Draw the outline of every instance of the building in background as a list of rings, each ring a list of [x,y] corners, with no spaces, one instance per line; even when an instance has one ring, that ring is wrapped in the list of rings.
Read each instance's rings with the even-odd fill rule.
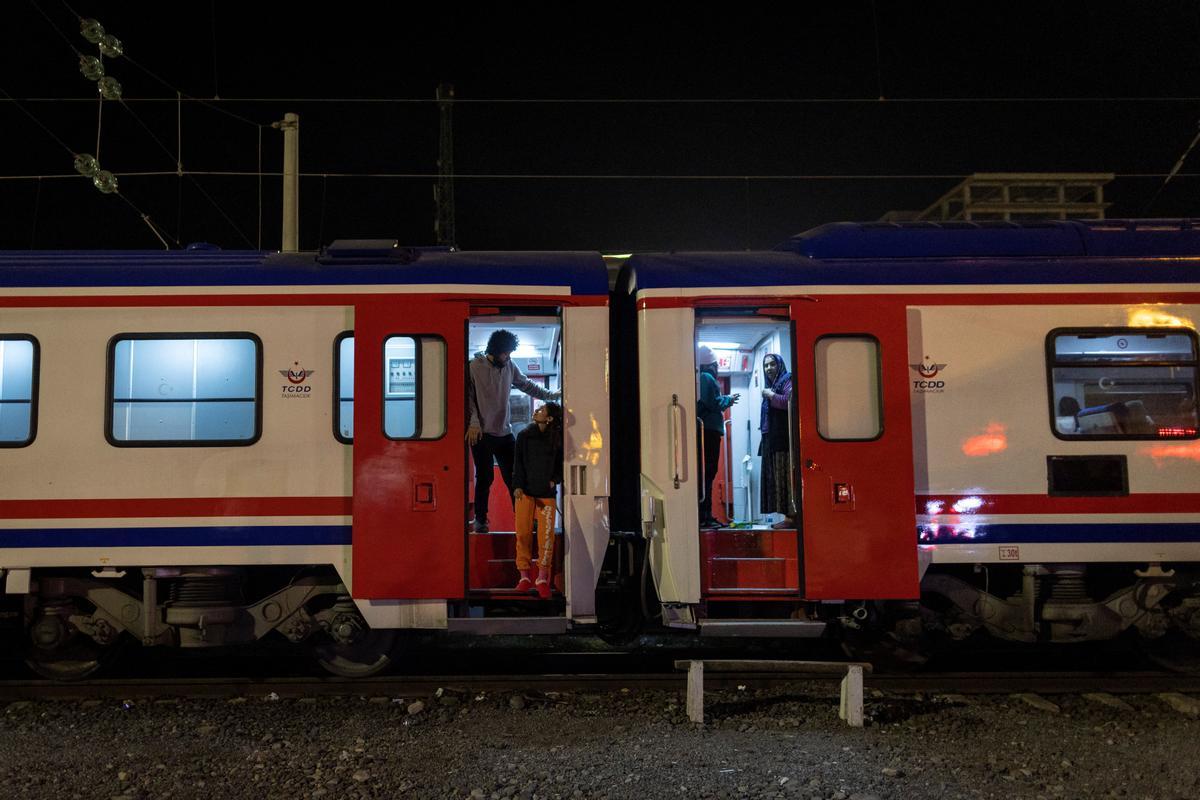
[[[1052,219],[1105,219],[1105,209],[1111,204],[1104,201],[1104,187],[1114,179],[1113,173],[976,173],[964,180],[922,211],[890,211],[880,219],[889,222],[922,221],[976,221],[995,220],[1010,221]]]

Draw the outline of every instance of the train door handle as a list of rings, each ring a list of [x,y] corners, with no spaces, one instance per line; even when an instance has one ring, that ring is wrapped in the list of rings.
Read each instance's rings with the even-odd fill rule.
[[[413,503],[412,507],[414,511],[436,511],[437,505],[435,480],[427,477],[413,478]]]
[[[588,494],[587,465],[571,465],[569,473],[570,477],[570,495],[583,495]]]

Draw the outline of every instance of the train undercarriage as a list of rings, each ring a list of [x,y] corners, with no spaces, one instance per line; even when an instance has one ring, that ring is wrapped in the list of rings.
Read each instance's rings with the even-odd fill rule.
[[[772,628],[798,622],[823,627],[823,636],[838,638],[853,655],[894,664],[917,665],[978,635],[1015,642],[1060,644],[1110,640],[1132,632],[1150,649],[1170,632],[1200,640],[1200,571],[1156,564],[963,565],[932,569],[923,577],[921,601],[906,602],[774,603],[743,610],[704,602],[691,610],[661,605],[634,548],[622,549],[621,558],[610,562],[598,596],[601,613],[595,632],[616,647],[628,644],[644,631],[660,628],[689,629],[696,634],[725,635],[757,613],[759,626],[743,624],[739,636],[770,637]],[[350,678],[372,676],[388,667],[401,630],[370,630],[333,568],[157,568],[34,572],[26,590],[21,611],[26,662],[38,674],[54,680],[77,680],[93,674],[125,643],[182,648],[212,648],[253,642],[273,633],[309,650],[317,663],[332,674]]]
[[[25,658],[30,667],[41,676],[58,680],[82,679],[97,671],[121,644],[131,640],[146,646],[212,648],[256,641],[275,631],[291,642],[306,645],[322,668],[342,677],[365,677],[387,668],[397,632],[370,630],[334,570],[271,568],[259,572],[227,567],[153,568],[135,570],[103,570],[34,574],[24,598]]]

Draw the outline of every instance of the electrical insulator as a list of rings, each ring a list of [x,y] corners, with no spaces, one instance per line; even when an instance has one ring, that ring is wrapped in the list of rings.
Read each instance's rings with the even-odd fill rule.
[[[111,34],[107,34],[102,37],[98,43],[99,49],[102,54],[107,57],[114,58],[123,55],[123,46],[120,40]]]
[[[76,154],[74,161],[74,167],[79,174],[88,177],[94,177],[100,170],[99,164],[95,157],[89,154]]]
[[[101,23],[94,19],[81,19],[80,28],[81,35],[89,42],[95,44],[99,43],[105,35],[105,31]]]
[[[110,194],[116,192],[118,188],[118,180],[110,171],[104,170],[100,170],[93,178],[93,182],[96,188],[101,192],[105,194]]]
[[[80,64],[79,68],[84,77],[90,80],[96,81],[104,76],[104,68],[99,58],[92,56],[80,56]]]
[[[122,86],[116,79],[109,76],[107,76],[99,80],[98,85],[99,92],[104,99],[113,100],[117,100],[121,99],[122,93]]]

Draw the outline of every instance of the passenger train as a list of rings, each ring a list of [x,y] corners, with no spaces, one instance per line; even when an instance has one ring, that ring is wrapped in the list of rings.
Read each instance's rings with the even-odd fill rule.
[[[0,254],[0,563],[8,620],[20,629],[26,658],[40,674],[69,680],[90,674],[119,643],[210,648],[274,636],[309,645],[324,668],[355,677],[382,670],[408,630],[558,635],[574,628],[626,641],[648,626],[722,637],[832,637],[920,657],[931,645],[984,632],[1009,640],[1068,642],[1200,630],[1200,457],[1197,321],[1200,316],[1200,222],[1111,221],[1012,223],[850,223],[822,226],[766,252],[637,254],[615,268],[598,253],[463,252],[376,241],[339,241],[316,253],[229,252],[203,245],[172,252],[11,252]],[[514,361],[533,382],[563,394],[565,437],[555,590],[549,602],[515,590],[514,537],[503,481],[494,481],[490,531],[471,529],[472,466],[466,443],[466,362],[499,327],[521,337]],[[759,504],[762,360],[778,353],[791,372],[788,516],[766,515]],[[700,529],[702,450],[698,445],[696,348],[715,351],[724,392],[742,396],[729,410],[711,508],[721,525]],[[514,427],[528,424],[535,400],[513,393]]]

